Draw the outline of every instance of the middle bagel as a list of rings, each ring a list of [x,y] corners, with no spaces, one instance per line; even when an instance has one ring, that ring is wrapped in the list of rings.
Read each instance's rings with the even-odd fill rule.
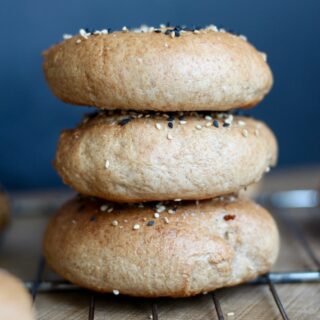
[[[248,185],[259,180],[267,168],[275,164],[277,157],[277,143],[271,130],[263,123],[250,118],[221,113],[203,114],[198,113],[170,114],[152,113],[147,114],[102,112],[86,118],[76,129],[65,131],[61,134],[55,162],[55,166],[65,183],[71,186],[80,193],[118,202],[131,202],[154,201],[177,199],[190,200],[211,198],[215,196],[237,192]]]

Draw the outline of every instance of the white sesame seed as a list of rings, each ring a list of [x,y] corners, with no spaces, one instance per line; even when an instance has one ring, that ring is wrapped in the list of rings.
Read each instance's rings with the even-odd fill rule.
[[[179,198],[173,200],[177,202],[179,202],[183,200],[181,199],[177,199]]]
[[[188,122],[184,120],[180,120],[179,123],[182,125],[186,124]]]
[[[218,30],[218,28],[214,25],[210,25],[206,27],[207,30],[211,30],[217,32]]]
[[[122,29],[123,32],[128,32],[128,29],[125,25]]]
[[[201,32],[198,30],[194,30],[193,33],[195,34],[199,34]]]
[[[168,212],[170,214],[176,214],[176,211],[172,209],[169,209]]]
[[[211,122],[207,122],[205,126],[208,127],[212,126],[211,125]]]
[[[137,230],[140,229],[140,225],[138,224],[134,224],[133,226],[133,230]]]
[[[236,314],[233,312],[228,312],[227,315],[228,317],[232,317]]]
[[[239,120],[238,123],[239,126],[245,126],[246,122],[245,124],[245,121]]]
[[[144,208],[144,204],[143,203],[139,203],[138,206],[140,208]]]
[[[76,45],[77,44],[81,43],[81,39],[77,39],[76,41]]]
[[[108,30],[106,29],[102,29],[101,32],[101,34],[108,34]]]
[[[63,34],[63,39],[66,40],[72,38],[72,35],[68,34]]]
[[[169,132],[167,135],[167,139],[170,140],[174,139],[173,138],[173,137]]]
[[[158,213],[154,213],[154,218],[159,218],[160,216],[160,214]]]
[[[113,293],[115,295],[119,295],[120,294],[119,290],[115,290],[114,288]]]
[[[239,35],[239,39],[240,38],[245,41],[247,41],[247,37],[244,35]]]
[[[165,47],[169,47],[168,43],[165,43],[164,45]]]
[[[267,54],[263,52],[261,52],[262,57],[265,62],[267,61]]]
[[[258,136],[256,137],[260,136],[260,132],[259,129],[255,129],[254,134],[255,132],[255,136]]]
[[[166,224],[169,224],[170,222],[168,218],[166,217],[164,217],[164,220]]]
[[[84,29],[80,29],[79,32],[79,33],[83,38],[88,39],[88,37],[90,34],[91,33],[87,33]]]
[[[118,226],[118,221],[117,220],[113,220],[112,223],[113,226]]]
[[[242,134],[244,137],[248,137],[248,133],[249,135],[248,130],[244,129],[242,130]]]
[[[269,166],[267,168],[266,166],[265,172],[267,173],[271,171],[269,170],[271,170]]]
[[[213,120],[213,119],[210,115],[206,115],[205,118],[208,122],[209,121]]]
[[[148,318],[152,320],[153,319],[153,315],[151,313]]]
[[[175,38],[175,32],[173,30],[170,34],[171,38]]]
[[[166,28],[165,24],[160,24],[160,26],[159,24],[160,28]]]
[[[105,168],[108,169],[110,165],[110,164],[109,160],[106,160],[105,164]]]
[[[156,128],[160,130],[161,128],[162,130],[162,125],[160,123],[156,123]]]
[[[158,208],[156,209],[158,213],[160,213],[166,210],[166,207],[164,206],[158,206],[160,207],[156,207]]]
[[[226,31],[224,28],[220,28],[219,31],[223,33],[227,32]]]
[[[198,124],[194,127],[198,130],[201,130],[202,129],[202,125]]]
[[[104,204],[105,205],[101,205],[100,210],[104,212],[108,209],[108,205]]]
[[[106,211],[109,213],[111,213],[112,212],[114,208],[112,207],[111,207]]]

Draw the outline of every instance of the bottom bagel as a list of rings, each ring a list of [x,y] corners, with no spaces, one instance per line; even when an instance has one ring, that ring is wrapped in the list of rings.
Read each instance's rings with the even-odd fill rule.
[[[59,274],[75,284],[95,291],[146,297],[158,297],[163,296],[184,297],[206,292],[225,286],[231,286],[251,279],[270,270],[277,257],[279,245],[278,231],[274,220],[266,210],[248,200],[237,200],[233,197],[195,202],[176,202],[121,205],[93,198],[79,196],[64,205],[48,224],[44,240],[44,254],[49,265]]]

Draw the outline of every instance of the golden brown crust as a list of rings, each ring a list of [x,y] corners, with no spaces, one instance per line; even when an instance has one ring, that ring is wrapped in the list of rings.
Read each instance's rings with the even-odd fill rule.
[[[262,54],[240,37],[227,33],[217,32],[210,30],[202,30],[198,33],[186,32],[176,39],[161,33],[148,32],[144,33],[119,32],[89,36],[86,40],[83,36],[75,36],[56,45],[44,52],[44,72],[49,85],[55,95],[66,102],[81,105],[88,105],[106,109],[120,109],[174,111],[212,110],[217,111],[255,106],[268,93],[272,85],[272,74]]]
[[[185,115],[181,121],[176,117],[173,121],[169,121],[162,115],[133,119],[125,125],[120,125],[128,119],[128,115],[107,115],[102,113],[73,130],[67,130],[61,134],[56,156],[55,167],[64,181],[80,193],[118,202],[130,202],[181,199],[189,200],[206,199],[220,195],[238,192],[242,188],[259,180],[267,168],[275,164],[277,156],[277,145],[274,135],[264,123],[248,118],[235,116],[230,127],[224,127],[230,117],[226,119],[215,118],[219,123],[219,129],[213,125],[213,119],[207,120],[198,114]],[[212,119],[222,115],[212,115]],[[167,126],[171,122],[173,129]]]
[[[5,193],[4,193],[0,191],[0,231],[7,225],[9,218],[9,213],[10,209],[9,205],[9,201]]]
[[[169,296],[176,297],[185,297],[213,290],[220,287],[231,286],[254,278],[258,275],[269,271],[277,256],[279,243],[277,228],[272,218],[265,209],[247,200],[237,200],[230,198],[223,200],[218,199],[198,202],[169,202],[157,206],[149,204],[142,207],[141,204],[123,205],[85,197],[78,197],[66,203],[52,219],[47,228],[44,241],[44,254],[50,266],[63,277],[80,286],[102,292],[111,292],[116,289],[122,294],[147,297]],[[155,218],[155,212],[160,212],[159,217]]]
[[[35,319],[34,314],[32,308],[32,302],[30,294],[26,290],[20,280],[15,277],[4,270],[0,268],[0,319],[7,320],[31,320]]]

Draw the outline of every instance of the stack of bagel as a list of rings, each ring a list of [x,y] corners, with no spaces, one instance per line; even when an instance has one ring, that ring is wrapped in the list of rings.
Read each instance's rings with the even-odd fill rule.
[[[49,265],[62,276],[77,285],[97,291],[146,297],[185,297],[244,282],[269,271],[277,256],[279,245],[278,231],[274,220],[267,211],[251,201],[237,196],[239,191],[256,182],[277,162],[277,142],[271,130],[262,122],[240,114],[237,110],[254,106],[267,94],[272,85],[272,74],[266,62],[266,55],[256,50],[245,38],[211,26],[202,29],[161,25],[157,28],[143,26],[139,29],[129,30],[125,27],[120,31],[113,32],[109,29],[98,31],[80,30],[79,35],[65,35],[63,41],[44,52],[44,70],[47,81],[53,93],[63,101],[78,105],[93,106],[101,110],[86,116],[77,128],[61,133],[54,165],[62,180],[80,194],[64,205],[50,221],[44,238],[44,254]]]

